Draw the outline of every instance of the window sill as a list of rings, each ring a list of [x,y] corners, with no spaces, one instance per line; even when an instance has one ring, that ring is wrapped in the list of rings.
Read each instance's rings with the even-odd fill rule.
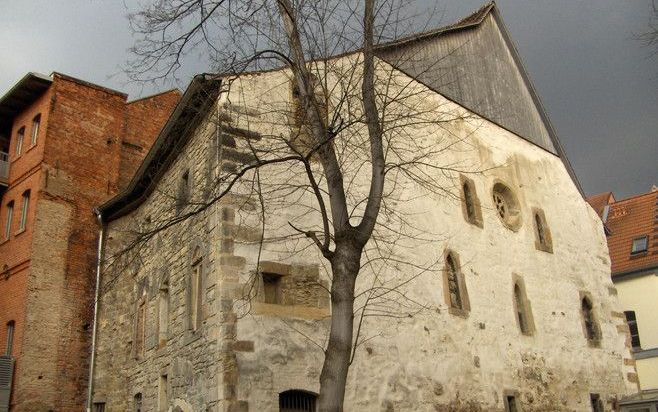
[[[25,154],[26,154],[32,150],[36,147],[37,147],[37,146],[36,142],[35,144],[30,145],[25,152]]]
[[[456,308],[452,306],[448,308],[448,312],[453,315],[464,318],[468,318],[470,311],[463,309]]]
[[[14,233],[14,237],[17,237],[22,234],[26,232],[26,228],[22,228],[24,229],[21,229]]]
[[[9,238],[6,238],[0,241],[0,246],[4,244],[9,242],[11,239],[11,237],[7,237]]]

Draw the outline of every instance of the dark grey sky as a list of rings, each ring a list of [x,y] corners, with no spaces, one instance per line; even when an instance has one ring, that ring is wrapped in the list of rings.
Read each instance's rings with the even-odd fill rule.
[[[650,16],[650,0],[498,0],[498,5],[541,98],[587,194],[611,190],[620,198],[649,190],[652,184],[658,184],[658,59],[649,58],[650,51],[633,38],[633,34],[647,29]],[[20,1],[0,0],[0,95],[4,93],[29,70],[44,73],[58,71],[129,93],[134,98],[157,91],[154,87],[128,83],[121,70],[133,41],[128,27],[124,2],[117,0],[38,0]],[[443,25],[480,7],[483,0],[450,0],[437,3],[446,14],[435,25]],[[179,87],[184,89],[192,73],[209,70],[199,62],[187,62]],[[129,5],[135,4],[135,0],[124,0]]]

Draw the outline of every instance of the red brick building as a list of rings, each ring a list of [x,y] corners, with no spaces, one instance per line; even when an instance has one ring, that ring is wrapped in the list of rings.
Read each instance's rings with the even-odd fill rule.
[[[93,307],[96,249],[98,227],[92,212],[94,207],[114,195],[129,181],[179,99],[180,93],[174,90],[128,103],[126,94],[56,73],[46,76],[30,73],[21,79],[0,101],[0,353],[6,379],[7,367],[14,358],[13,383],[9,389],[0,387],[0,410],[4,398],[10,397],[10,411],[81,411],[85,404]],[[0,386],[4,380],[0,369]]]

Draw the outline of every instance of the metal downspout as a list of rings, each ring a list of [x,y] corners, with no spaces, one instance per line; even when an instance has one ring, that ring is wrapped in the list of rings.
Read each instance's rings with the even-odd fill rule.
[[[101,213],[98,209],[94,209],[99,226],[99,233],[97,254],[96,277],[94,300],[93,325],[92,330],[92,340],[88,383],[87,406],[87,412],[91,412],[92,405],[93,381],[95,362],[95,352],[97,329],[97,324],[98,308],[100,284],[101,266],[104,236],[104,226]]]

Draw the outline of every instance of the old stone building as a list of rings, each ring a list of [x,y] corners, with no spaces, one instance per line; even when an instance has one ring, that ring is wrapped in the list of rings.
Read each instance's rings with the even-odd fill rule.
[[[88,358],[91,332],[96,248],[97,224],[92,211],[94,206],[114,195],[137,168],[180,95],[177,90],[130,102],[125,94],[58,73],[47,76],[29,73],[0,99],[0,219],[2,230],[0,237],[0,336],[2,355],[0,359],[0,410],[21,411],[79,411],[84,407],[88,377]]]
[[[409,166],[406,155],[416,159],[417,168],[393,175],[379,229],[368,246],[357,285],[358,339],[348,378],[345,411],[611,411],[618,398],[637,389],[637,374],[626,341],[627,331],[612,282],[604,233],[597,216],[585,200],[493,3],[454,25],[378,47],[377,87],[387,104],[385,123],[394,131],[387,140],[392,171]],[[235,79],[201,74],[193,81],[126,190],[100,207],[105,241],[92,392],[94,411],[313,411],[331,312],[327,287],[330,283],[328,264],[303,230],[316,230],[319,212],[302,167],[276,162],[255,172],[244,168],[274,156],[308,150],[288,69],[243,74]],[[359,85],[359,52],[312,64],[323,93],[327,118],[359,119],[359,109],[348,90]],[[368,154],[362,123],[355,122],[335,140],[356,217],[368,186]],[[438,54],[452,56],[435,67],[430,63]],[[308,169],[320,176],[319,165],[310,158]]]

